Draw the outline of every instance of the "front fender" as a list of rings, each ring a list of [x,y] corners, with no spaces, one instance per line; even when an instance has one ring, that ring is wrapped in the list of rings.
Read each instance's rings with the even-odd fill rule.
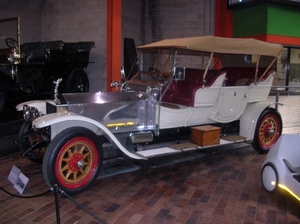
[[[21,103],[16,106],[16,110],[18,111],[22,111],[24,105],[28,105],[28,106],[37,108],[39,112],[43,112],[41,113],[46,114],[46,104],[49,103],[53,105],[56,105],[54,101],[50,99],[48,100],[36,100],[28,101]]]
[[[93,132],[98,135],[104,135],[118,147],[123,153],[131,158],[136,159],[147,159],[134,153],[129,152],[119,141],[107,127],[100,123],[95,120],[70,112],[68,113],[54,113],[42,116],[34,120],[32,124],[34,128],[42,128],[46,127],[51,126],[51,141],[59,133],[64,130],[70,127],[82,127],[87,128]]]
[[[252,140],[254,135],[255,129],[257,122],[258,119],[263,110],[269,106],[271,104],[268,102],[257,102],[259,103],[255,103],[248,105],[240,119],[240,135],[246,137],[247,140]]]

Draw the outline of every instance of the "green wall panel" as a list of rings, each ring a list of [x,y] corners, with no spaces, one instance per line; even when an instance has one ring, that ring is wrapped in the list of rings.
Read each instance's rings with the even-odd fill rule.
[[[248,36],[261,35],[277,35],[295,37],[300,37],[300,8],[295,7],[291,7],[277,4],[267,3],[269,4],[264,4],[246,8],[235,10],[233,13],[233,36],[236,37]]]
[[[270,5],[268,8],[268,21],[267,34],[279,35],[296,37],[300,37],[300,9],[296,7],[290,7],[274,5]]]
[[[233,12],[233,36],[235,37],[256,35],[265,34],[267,30],[267,15],[268,10],[267,5],[263,4],[265,5],[260,5],[252,7],[240,9]]]

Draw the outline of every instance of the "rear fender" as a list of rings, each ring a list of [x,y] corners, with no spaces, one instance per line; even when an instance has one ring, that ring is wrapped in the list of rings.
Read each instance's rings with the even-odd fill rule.
[[[247,140],[252,140],[254,136],[255,129],[257,122],[258,119],[263,110],[269,106],[271,104],[267,102],[257,102],[259,103],[254,103],[247,106],[243,114],[240,119],[240,135],[246,137]]]
[[[129,152],[119,141],[113,134],[109,129],[102,124],[92,119],[72,113],[52,113],[54,114],[49,114],[38,118],[33,121],[33,128],[43,128],[51,125],[51,141],[58,134],[62,131],[70,127],[83,127],[88,129],[92,131],[97,135],[104,135],[109,141],[114,143],[123,153],[131,158],[136,159],[146,159],[134,153]]]

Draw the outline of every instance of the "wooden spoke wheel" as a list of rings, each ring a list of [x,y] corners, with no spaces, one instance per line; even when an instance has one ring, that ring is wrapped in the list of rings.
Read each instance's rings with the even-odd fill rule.
[[[280,115],[277,110],[276,110],[272,108],[266,108],[261,114],[257,122],[257,123],[253,140],[252,145],[255,150],[260,153],[264,153],[268,152],[271,147],[276,143],[281,134],[282,130],[282,120]]]
[[[43,172],[45,180],[49,187],[53,187],[56,183],[63,190],[71,194],[76,194],[82,192],[90,186],[97,177],[101,167],[103,157],[102,146],[101,142],[97,136],[93,132],[88,129],[79,127],[73,127],[64,130],[53,139],[46,150],[43,166]]]

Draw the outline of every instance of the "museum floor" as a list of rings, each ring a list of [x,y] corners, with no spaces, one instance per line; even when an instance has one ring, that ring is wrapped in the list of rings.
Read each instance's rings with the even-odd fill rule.
[[[212,149],[203,152],[203,157],[190,161],[183,162],[178,164],[154,168],[139,163],[140,169],[132,172],[97,179],[92,188],[81,194],[72,197],[79,204],[98,217],[104,223],[126,223],[131,224],[138,223],[142,224],[149,223],[176,223],[180,224],[209,223],[300,223],[300,203],[283,192],[272,194],[265,191],[261,185],[260,176],[261,167],[266,155],[259,155],[249,146],[244,146],[237,149],[229,149],[219,152]],[[52,191],[35,198],[23,198],[12,196],[0,190],[0,222],[9,224],[16,223],[57,223],[55,197]],[[0,187],[13,194],[21,196],[7,179],[9,173],[13,165],[17,166],[30,180],[22,196],[27,197],[40,194],[49,190],[43,179],[41,165],[33,163],[16,153],[8,157],[0,159],[1,164]],[[59,209],[60,217],[58,221],[67,224],[88,224],[101,223],[83,210],[68,198],[59,194]]]

